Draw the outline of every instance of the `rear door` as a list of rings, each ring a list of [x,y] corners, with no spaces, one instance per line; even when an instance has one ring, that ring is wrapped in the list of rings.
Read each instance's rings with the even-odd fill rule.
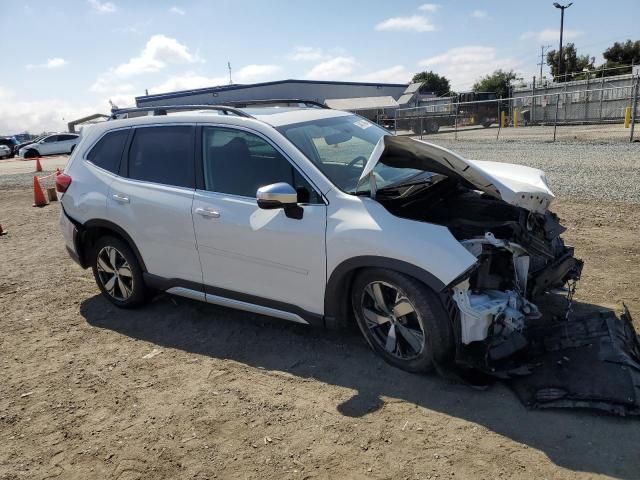
[[[42,155],[46,155],[56,153],[56,144],[59,138],[59,135],[50,135],[42,140],[42,142],[34,145],[38,151]]]
[[[191,213],[195,186],[194,153],[195,126],[182,125],[155,125],[134,128],[125,151],[119,175],[111,184],[107,202],[108,219],[124,229],[134,241],[140,252],[148,272],[166,279],[193,282],[192,288],[201,288],[202,274],[196,246],[194,228]]]
[[[203,126],[199,134],[198,157],[202,159],[202,168],[193,206],[193,216],[207,297],[230,297],[256,304],[293,312],[299,308],[309,313],[322,314],[326,281],[326,261],[325,240],[327,207],[318,191],[291,161],[267,139],[257,133],[238,128]],[[283,210],[263,210],[257,206],[256,191],[259,187],[284,181],[297,188],[299,201],[303,209],[303,217],[299,219],[289,218]]]

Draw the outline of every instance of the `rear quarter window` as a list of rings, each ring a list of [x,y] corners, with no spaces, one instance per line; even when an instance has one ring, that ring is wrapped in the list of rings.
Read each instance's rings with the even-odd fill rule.
[[[129,130],[119,130],[108,133],[100,139],[96,145],[92,148],[87,156],[87,160],[91,161],[94,165],[114,173],[118,172],[123,151],[129,132]]]

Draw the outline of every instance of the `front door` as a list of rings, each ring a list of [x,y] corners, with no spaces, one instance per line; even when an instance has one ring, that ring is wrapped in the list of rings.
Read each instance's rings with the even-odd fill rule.
[[[202,130],[200,149],[202,153],[203,185],[194,193],[193,216],[206,293],[210,295],[236,298],[243,301],[290,311],[298,309],[322,315],[326,280],[325,235],[326,225],[326,204],[311,184],[284,155],[262,136],[240,129],[204,126]],[[282,209],[264,210],[258,207],[256,201],[256,189],[277,182],[287,182],[298,190],[303,212],[303,219],[289,218]]]

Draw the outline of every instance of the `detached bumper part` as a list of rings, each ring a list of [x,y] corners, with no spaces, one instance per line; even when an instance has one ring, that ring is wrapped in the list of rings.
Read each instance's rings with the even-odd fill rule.
[[[530,342],[526,365],[531,373],[523,376],[514,376],[509,383],[523,403],[530,408],[591,408],[622,416],[631,415],[640,415],[640,342],[632,324],[631,316],[625,306],[625,313],[619,318],[612,312],[604,312],[576,318],[549,326],[528,330],[527,335]]]

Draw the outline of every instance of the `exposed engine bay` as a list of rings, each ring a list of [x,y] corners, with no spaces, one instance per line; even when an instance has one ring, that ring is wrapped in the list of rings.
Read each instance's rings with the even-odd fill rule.
[[[421,182],[378,191],[375,199],[395,216],[447,226],[453,235],[478,261],[473,267],[450,285],[442,295],[453,307],[449,309],[457,339],[456,365],[461,375],[472,383],[481,383],[490,377],[508,380],[523,402],[530,407],[590,407],[621,415],[640,414],[640,345],[627,310],[619,320],[613,313],[577,317],[571,313],[572,296],[582,271],[583,262],[574,257],[574,249],[564,244],[561,235],[565,230],[555,214],[545,209],[542,213],[511,204],[475,188],[463,179],[427,171]],[[559,294],[566,296],[566,307],[561,314],[548,315],[542,307]],[[529,201],[536,201],[532,193]]]

